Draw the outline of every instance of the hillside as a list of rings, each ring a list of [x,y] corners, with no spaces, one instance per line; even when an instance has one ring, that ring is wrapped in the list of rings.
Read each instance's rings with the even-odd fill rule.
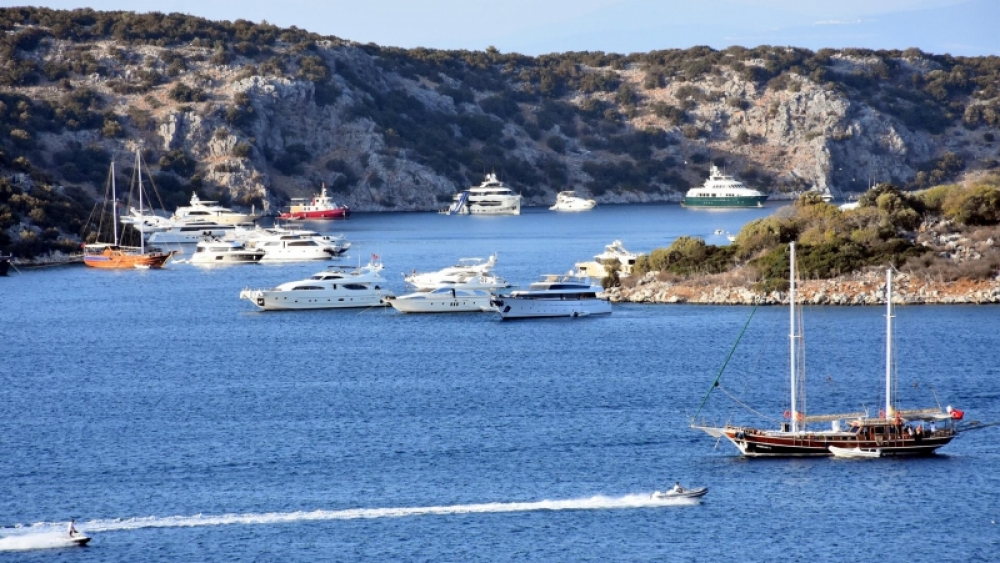
[[[493,171],[526,196],[526,205],[550,203],[559,189],[579,189],[603,203],[677,201],[690,185],[702,183],[712,162],[722,164],[752,186],[781,194],[819,186],[841,193],[862,193],[874,179],[913,189],[931,186],[997,168],[997,129],[1000,125],[1000,58],[964,58],[910,51],[809,50],[781,47],[670,50],[626,55],[586,52],[530,57],[488,49],[482,52],[387,48],[246,21],[216,22],[175,14],[0,8],[0,248],[28,255],[56,247],[69,248],[87,231],[92,199],[101,194],[113,154],[126,175],[130,170],[124,152],[141,145],[164,207],[171,209],[188,200],[192,192],[233,205],[276,207],[326,184],[354,210],[433,210],[444,206],[454,192]]]

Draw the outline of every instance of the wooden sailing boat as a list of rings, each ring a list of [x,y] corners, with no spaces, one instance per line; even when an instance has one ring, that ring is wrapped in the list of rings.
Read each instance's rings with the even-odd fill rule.
[[[691,426],[716,438],[725,438],[735,445],[743,455],[750,457],[829,456],[836,447],[838,454],[848,450],[859,453],[858,457],[909,455],[929,455],[950,442],[957,434],[954,422],[962,418],[962,411],[937,408],[903,411],[898,409],[893,398],[892,301],[892,269],[888,270],[886,290],[887,312],[887,334],[885,392],[885,406],[877,417],[871,417],[865,412],[810,416],[806,412],[803,389],[804,375],[796,361],[796,349],[802,336],[796,333],[795,259],[795,246],[793,242],[790,246],[790,286],[789,293],[791,330],[790,335],[791,392],[790,409],[784,413],[788,421],[775,431],[748,426],[726,425],[722,427]],[[809,430],[808,424],[823,422],[831,423],[830,430]]]
[[[87,266],[105,269],[140,269],[161,268],[175,252],[163,252],[158,249],[152,248],[147,249],[140,234],[140,247],[122,246],[119,239],[114,164],[112,160],[110,172],[110,184],[112,215],[112,225],[113,237],[112,242],[97,242],[84,245],[84,262]],[[142,193],[141,159],[137,149],[136,157],[139,199],[139,205],[142,210]]]

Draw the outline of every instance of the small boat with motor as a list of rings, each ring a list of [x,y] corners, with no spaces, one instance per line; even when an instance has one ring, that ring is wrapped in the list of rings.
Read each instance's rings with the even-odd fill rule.
[[[834,446],[832,445],[827,448],[834,457],[843,458],[853,458],[857,459],[876,458],[882,457],[882,452],[881,448],[863,448],[857,447],[849,448]]]
[[[572,212],[588,211],[592,209],[596,206],[596,201],[592,199],[586,199],[577,195],[575,191],[562,191],[557,194],[556,203],[548,209],[553,211]]]
[[[324,183],[319,194],[314,196],[310,199],[293,199],[288,212],[281,213],[280,220],[322,220],[345,219],[350,216],[350,208],[345,205],[339,206],[329,197]]]
[[[651,498],[658,499],[695,499],[701,497],[708,493],[708,488],[704,487],[692,489],[688,489],[677,486],[666,491],[655,491],[651,494]]]
[[[70,537],[69,541],[73,544],[79,546],[84,546],[91,541],[92,538],[81,533],[77,532]]]

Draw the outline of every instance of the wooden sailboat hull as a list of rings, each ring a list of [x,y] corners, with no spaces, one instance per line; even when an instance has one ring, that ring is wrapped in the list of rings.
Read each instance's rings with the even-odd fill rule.
[[[748,428],[731,427],[722,430],[722,435],[728,439],[747,457],[823,457],[831,455],[830,446],[842,448],[859,448],[863,450],[880,450],[883,456],[913,456],[932,455],[939,448],[949,443],[955,436],[953,430],[943,430],[928,436],[908,436],[904,433],[875,438],[864,439],[851,432],[800,432],[796,433],[764,431]]]
[[[161,268],[169,259],[173,253],[132,253],[121,250],[107,249],[100,253],[85,255],[84,260],[85,265],[96,268],[107,269],[132,269]]]

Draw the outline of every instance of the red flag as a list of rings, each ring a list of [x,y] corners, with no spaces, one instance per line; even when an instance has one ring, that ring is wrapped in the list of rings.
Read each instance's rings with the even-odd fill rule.
[[[372,254],[372,260],[377,261],[379,260],[379,256],[376,254]]]
[[[961,420],[964,416],[964,411],[963,411],[956,409],[952,409],[951,414],[952,418],[955,420]]]

